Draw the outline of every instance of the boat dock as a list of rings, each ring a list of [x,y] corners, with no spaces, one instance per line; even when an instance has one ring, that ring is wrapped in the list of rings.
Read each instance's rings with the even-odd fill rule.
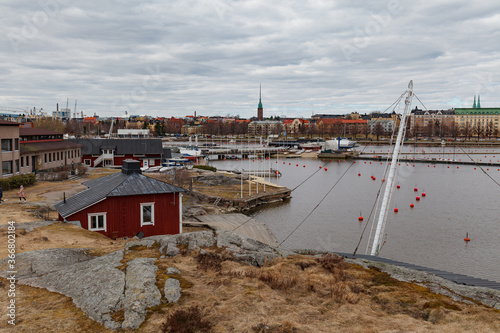
[[[451,164],[468,165],[472,166],[476,165],[481,166],[500,166],[500,162],[469,161],[465,161],[449,159],[432,158],[428,159],[424,158],[399,158],[398,161],[408,163],[420,163],[443,164]],[[358,160],[381,161],[384,161],[390,159],[390,156],[367,156],[359,155],[359,156],[352,158]]]
[[[185,222],[189,225],[195,225],[206,226],[216,230],[227,230],[247,236],[274,247],[277,247],[279,243],[270,229],[263,223],[243,214],[235,213],[233,214],[211,215],[201,215],[193,217],[200,222]]]

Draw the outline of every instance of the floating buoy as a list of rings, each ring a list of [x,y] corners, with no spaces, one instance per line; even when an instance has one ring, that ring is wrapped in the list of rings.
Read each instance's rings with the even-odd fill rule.
[[[427,196],[426,195],[425,191],[424,193],[423,191],[421,195],[423,196],[421,197],[423,197]]]
[[[400,189],[400,185],[398,183],[397,188],[398,189]]]
[[[297,167],[300,165],[296,164],[296,168]]]
[[[358,172],[358,176],[361,176],[360,172],[359,174]]]
[[[323,168],[321,167],[323,166],[319,166],[319,169]]]
[[[398,208],[394,208],[394,212],[397,213],[399,211]]]
[[[415,186],[414,191],[417,192],[418,190],[417,186],[416,188]]]
[[[416,200],[419,201],[420,200],[420,196],[416,196]]]
[[[385,179],[382,179],[382,182],[385,182]]]
[[[307,165],[303,165],[304,169],[306,166]]]
[[[327,171],[327,168],[325,166],[324,170]]]
[[[358,220],[361,221],[363,221],[364,217],[363,219],[363,216],[359,216]]]
[[[466,237],[464,239],[465,242],[469,242],[470,240],[469,236],[468,238],[468,233],[466,233]]]
[[[376,180],[376,177],[371,178],[374,180]]]
[[[414,208],[414,204],[412,204],[414,203],[410,204],[410,208]]]

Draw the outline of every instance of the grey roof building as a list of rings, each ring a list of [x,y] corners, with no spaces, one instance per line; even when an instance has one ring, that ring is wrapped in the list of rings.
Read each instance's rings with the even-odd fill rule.
[[[156,194],[187,192],[184,189],[164,182],[159,180],[142,175],[140,168],[140,162],[133,160],[124,160],[123,165],[122,172],[117,173],[82,183],[89,188],[71,197],[56,204],[55,207],[62,218],[66,218],[110,197]]]

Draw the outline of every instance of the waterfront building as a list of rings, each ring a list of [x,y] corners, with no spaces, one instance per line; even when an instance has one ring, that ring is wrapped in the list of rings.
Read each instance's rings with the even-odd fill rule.
[[[74,166],[81,163],[81,145],[64,139],[62,133],[57,132],[40,128],[23,127],[19,129],[21,155],[20,160],[20,171],[22,174],[68,166]]]
[[[106,167],[121,166],[124,160],[136,160],[141,162],[141,166],[148,167],[161,166],[163,151],[161,139],[151,138],[148,139],[138,138],[136,139],[70,139],[69,141],[82,145],[82,155],[83,163],[88,166],[95,167],[101,166]]]
[[[131,160],[124,160],[121,172],[82,183],[89,188],[77,194],[56,204],[55,207],[59,214],[59,220],[73,223],[91,231],[95,231],[114,239],[124,237],[163,235],[182,233],[182,193],[186,191],[181,188],[150,177],[142,175],[139,161]]]
[[[427,126],[437,124],[441,127],[448,129],[452,127],[455,121],[455,110],[451,109],[445,110],[422,110],[415,107],[415,109],[411,110],[409,124],[410,122],[410,130],[413,135],[416,128],[421,135]]]
[[[280,134],[282,129],[282,122],[280,121],[253,121],[249,123],[248,128],[248,133],[249,135],[258,136],[264,136],[274,134]]]
[[[0,135],[1,145],[0,162],[2,167],[0,175],[0,178],[10,177],[11,176],[20,174],[20,161],[19,128],[19,123],[4,120],[0,120]]]
[[[455,121],[462,132],[465,136],[473,135],[482,136],[497,136],[500,131],[499,123],[500,117],[500,108],[482,108],[480,102],[480,96],[478,96],[476,104],[476,96],[474,96],[474,102],[472,108],[455,108]]]

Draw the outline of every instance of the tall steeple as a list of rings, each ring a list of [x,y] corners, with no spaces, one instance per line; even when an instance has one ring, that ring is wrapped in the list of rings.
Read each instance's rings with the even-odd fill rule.
[[[476,108],[476,97],[474,94],[474,99],[473,108]]]
[[[260,85],[259,98],[259,102],[257,112],[258,112],[257,116],[258,120],[262,121],[263,119],[263,108],[261,100],[261,83]]]
[[[481,108],[480,103],[480,95],[478,95],[478,97],[477,108]]]

